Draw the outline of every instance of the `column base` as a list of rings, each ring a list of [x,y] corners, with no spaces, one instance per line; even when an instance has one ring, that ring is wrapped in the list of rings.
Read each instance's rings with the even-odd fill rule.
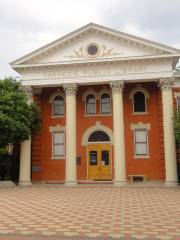
[[[166,179],[165,184],[165,186],[170,187],[174,187],[178,186],[178,182],[176,181],[167,181]]]
[[[69,187],[73,186],[71,187],[76,186],[77,186],[77,181],[65,181],[65,186],[71,186]]]
[[[32,182],[30,181],[19,181],[19,186],[31,186],[32,184]]]
[[[116,187],[121,186],[126,186],[127,185],[127,181],[114,181],[113,185],[114,183],[114,186],[118,186]]]

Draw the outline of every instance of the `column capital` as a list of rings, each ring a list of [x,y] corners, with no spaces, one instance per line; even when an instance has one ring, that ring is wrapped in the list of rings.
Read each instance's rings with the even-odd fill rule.
[[[159,86],[161,90],[170,90],[172,87],[174,83],[174,78],[168,77],[170,78],[160,78],[158,82],[158,86]]]
[[[76,94],[77,88],[77,84],[73,83],[67,83],[63,84],[63,87],[66,93],[66,95],[72,96]]]
[[[122,92],[124,87],[124,81],[122,80],[120,81],[116,81],[110,82],[110,85],[113,93],[120,92]]]

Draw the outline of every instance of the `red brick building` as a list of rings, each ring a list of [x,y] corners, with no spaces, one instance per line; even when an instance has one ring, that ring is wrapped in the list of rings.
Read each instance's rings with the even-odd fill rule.
[[[42,128],[39,134],[21,144],[20,179],[20,184],[30,184],[31,180],[63,182],[70,184],[95,180],[112,181],[116,184],[124,184],[129,179],[165,180],[167,184],[173,184],[177,182],[177,173],[173,121],[173,85],[176,81],[174,92],[174,104],[179,94],[178,81],[174,75],[174,70],[180,55],[180,50],[94,24],[89,24],[11,63],[12,67],[22,76],[22,84],[32,90],[33,98],[40,106],[43,120]]]

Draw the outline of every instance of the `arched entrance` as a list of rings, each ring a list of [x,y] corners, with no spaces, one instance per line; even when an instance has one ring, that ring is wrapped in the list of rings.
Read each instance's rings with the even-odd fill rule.
[[[111,180],[112,178],[112,168],[111,149],[110,138],[106,132],[100,130],[96,130],[98,131],[94,131],[89,137],[88,140],[88,144],[87,148],[88,152],[88,179],[91,180]]]

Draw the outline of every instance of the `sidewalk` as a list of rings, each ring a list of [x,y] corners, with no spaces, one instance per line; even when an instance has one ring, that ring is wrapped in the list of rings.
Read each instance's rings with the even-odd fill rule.
[[[172,187],[146,186],[137,187],[129,185],[126,187],[115,187],[111,185],[88,186],[80,185],[73,187],[36,185],[29,187],[0,188],[0,240],[47,240],[65,239],[69,240],[84,239],[160,239],[168,240],[166,239],[180,240],[180,187]]]

